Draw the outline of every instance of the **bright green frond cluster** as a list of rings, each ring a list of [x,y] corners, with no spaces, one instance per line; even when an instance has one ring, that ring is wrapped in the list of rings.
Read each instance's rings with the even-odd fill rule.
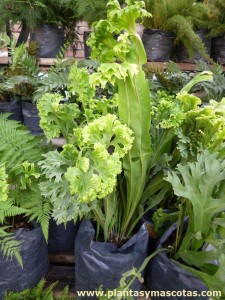
[[[110,81],[113,85],[117,79],[125,80],[125,78],[129,76],[133,77],[133,76],[139,72],[138,67],[136,64],[126,63],[126,62],[122,64],[108,63],[104,63],[98,68],[98,72],[91,75],[90,78],[90,82],[91,86],[100,86],[105,89],[106,84]]]
[[[79,116],[80,112],[77,104],[73,103],[68,104],[66,103],[61,103],[63,99],[62,95],[57,94],[53,94],[47,93],[40,99],[37,105],[41,119],[40,124],[41,127],[44,131],[47,138],[51,139],[57,137],[59,137],[62,132],[65,137],[72,131],[75,126],[75,118]]]
[[[136,56],[136,59],[142,57],[141,61],[145,59],[144,50],[143,46],[141,42],[140,38],[136,32],[136,26],[135,21],[139,18],[149,17],[150,15],[144,8],[144,2],[140,1],[125,1],[128,5],[122,8],[117,0],[111,0],[108,4],[108,9],[107,20],[102,20],[97,23],[94,28],[94,33],[92,33],[88,43],[92,49],[92,58],[96,58],[103,62],[112,62],[118,59],[123,62],[129,59],[131,54],[134,59]],[[142,53],[140,57],[137,51],[134,55],[134,49],[138,44],[139,52],[142,48]]]
[[[78,201],[85,202],[93,201],[97,198],[103,198],[107,195],[112,192],[116,184],[117,175],[122,172],[122,165],[121,160],[131,148],[133,140],[132,131],[127,126],[120,123],[116,116],[108,114],[107,115],[95,120],[84,127],[79,133],[81,135],[78,140],[80,141],[79,148],[82,150],[77,159],[74,166],[68,168],[65,177],[70,184],[70,188],[71,194],[77,194]],[[68,145],[62,153],[62,155],[67,155],[68,149]],[[70,145],[70,152],[72,149],[72,145]],[[76,153],[75,146],[74,148],[74,153]]]

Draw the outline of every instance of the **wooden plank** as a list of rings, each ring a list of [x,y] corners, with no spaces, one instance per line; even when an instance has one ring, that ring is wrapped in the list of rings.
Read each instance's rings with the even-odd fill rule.
[[[48,66],[48,67],[52,65],[53,65],[56,60],[55,58],[39,58],[39,65],[42,66]],[[1,64],[3,65],[8,64],[10,60],[10,57],[6,56],[1,56],[0,59],[0,66]],[[70,59],[74,60],[78,61],[76,60],[81,60],[80,58],[76,58],[68,57],[69,58],[65,58],[61,61],[65,61]]]
[[[68,251],[68,252],[49,253],[49,259],[51,263],[68,264],[74,264],[75,262],[75,257],[73,252]]]
[[[181,70],[186,71],[196,71],[196,64],[186,63],[176,63]],[[147,67],[159,67],[161,69],[165,70],[166,68],[167,62],[147,62]],[[225,70],[225,66],[221,66],[223,67],[223,70]]]

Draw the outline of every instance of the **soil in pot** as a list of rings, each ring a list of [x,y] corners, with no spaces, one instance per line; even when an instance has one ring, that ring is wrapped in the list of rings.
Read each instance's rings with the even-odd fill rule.
[[[61,28],[59,28],[50,24],[43,24],[41,25],[40,25],[32,32],[30,37],[30,41],[36,42],[38,44],[37,55],[41,58],[55,58],[59,52],[60,48],[64,45],[64,30]]]
[[[195,51],[195,52],[192,58],[190,57],[187,48],[182,44],[180,44],[176,46],[174,50],[175,54],[176,57],[178,62],[193,63],[197,63],[195,62],[203,59],[201,55],[198,51]],[[208,55],[209,54],[210,56],[211,48],[211,38],[207,36],[207,31],[202,29],[203,30],[200,30],[196,31],[196,33],[202,40],[205,46]]]
[[[80,225],[75,242],[75,281],[76,291],[93,291],[97,289],[102,285],[104,291],[107,289],[111,290],[118,287],[122,274],[134,267],[138,269],[142,264],[147,255],[148,247],[148,240],[149,236],[147,228],[144,223],[135,235],[120,247],[112,243],[100,242],[94,241],[95,230],[91,222],[84,220]],[[141,286],[140,282],[137,280],[132,284],[131,289],[136,291],[140,290]]]
[[[201,296],[199,295],[203,291],[207,291],[208,289],[205,284],[196,277],[189,272],[175,264],[172,260],[170,260],[165,252],[161,252],[154,257],[150,262],[146,270],[145,277],[145,286],[148,291],[156,291],[156,296],[151,298],[154,300],[178,300],[193,299],[206,300],[210,298]],[[175,234],[177,223],[175,223],[167,230],[159,241],[157,246],[157,250],[163,248],[167,245],[172,243],[171,240]],[[195,291],[198,295],[194,296],[186,295],[182,294],[184,290],[192,292]],[[172,291],[177,294],[172,296],[168,293]]]
[[[173,33],[162,30],[156,29],[145,29],[143,33],[142,39],[145,49],[147,56],[147,60],[150,61],[169,61],[171,57],[174,45],[174,35]]]

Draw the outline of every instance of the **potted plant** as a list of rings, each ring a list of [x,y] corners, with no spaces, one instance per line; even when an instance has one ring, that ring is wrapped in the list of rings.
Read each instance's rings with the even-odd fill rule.
[[[41,119],[40,125],[49,139],[57,137],[61,134],[65,137],[66,143],[60,153],[56,151],[47,153],[44,160],[40,164],[42,171],[48,179],[41,184],[41,189],[43,196],[48,197],[53,205],[53,216],[59,223],[74,220],[79,216],[94,219],[99,238],[106,242],[92,241],[96,235],[93,225],[87,220],[81,224],[75,243],[76,271],[76,290],[93,290],[102,284],[104,288],[111,289],[118,285],[118,281],[124,271],[132,266],[139,266],[147,253],[148,233],[144,225],[139,229],[138,223],[145,212],[161,202],[171,188],[163,178],[163,167],[162,154],[172,148],[171,137],[175,134],[168,131],[166,137],[159,134],[159,139],[152,144],[150,132],[157,128],[151,128],[151,101],[148,84],[141,66],[146,63],[146,56],[142,42],[136,31],[135,19],[150,15],[143,8],[143,2],[127,1],[128,5],[122,8],[116,0],[111,0],[108,5],[107,19],[96,23],[88,43],[92,49],[92,59],[99,59],[100,65],[96,72],[89,73],[86,68],[78,68],[75,64],[70,71],[68,88],[70,98],[69,102],[63,103],[63,97],[57,94],[45,94],[39,100],[37,105]],[[115,86],[117,93],[113,92],[113,98],[109,91],[111,84]],[[140,285],[135,282],[132,288],[139,289]],[[190,88],[193,83],[188,83]],[[152,150],[153,146],[156,152]]]
[[[19,291],[29,287],[33,287],[39,282],[41,278],[47,275],[49,268],[49,263],[47,251],[48,226],[51,210],[51,205],[48,200],[42,198],[38,184],[41,177],[37,167],[37,162],[40,160],[43,153],[40,146],[40,139],[29,134],[29,132],[18,122],[7,120],[7,115],[0,115],[0,129],[2,140],[2,146],[0,150],[1,180],[0,179],[1,201],[0,226],[1,243],[0,250],[0,297],[2,297],[6,291]]]
[[[194,31],[200,28],[207,28],[207,6],[201,3],[195,3],[195,1],[175,1],[164,0],[162,1],[151,1],[145,0],[147,10],[152,14],[152,17],[146,18],[144,24],[147,29],[145,30],[142,38],[145,46],[149,61],[168,61],[171,57],[174,43],[182,42],[187,49],[190,56],[194,56],[194,51],[196,50],[203,56],[201,57],[211,62],[210,57],[202,40]],[[160,59],[160,54],[165,49],[161,57]],[[162,39],[163,44],[160,43]],[[149,50],[147,46],[149,43]]]
[[[225,16],[225,5],[223,1],[216,0],[214,1],[208,0],[204,0],[204,2],[209,8],[210,14],[210,18],[209,27],[210,31],[209,33],[212,38],[212,44],[211,55],[214,60],[220,64],[224,64],[225,62],[225,55],[224,42],[225,24],[224,20]]]
[[[222,221],[224,208],[223,198],[224,178],[223,168],[224,160],[223,147],[224,149],[223,132],[225,121],[223,112],[224,100],[220,102],[211,101],[208,106],[201,106],[201,100],[191,95],[178,94],[176,99],[164,98],[164,105],[157,105],[159,116],[167,106],[167,119],[161,122],[162,127],[169,128],[175,124],[174,115],[174,105],[180,112],[179,124],[176,131],[177,139],[176,153],[181,157],[180,162],[175,170],[168,171],[164,179],[171,183],[175,194],[178,198],[178,208],[180,212],[179,222],[171,227],[163,236],[159,243],[157,248],[168,247],[169,255],[160,253],[150,263],[146,278],[147,289],[163,292],[153,299],[157,299],[161,296],[169,296],[169,291],[194,291],[203,299],[202,291],[216,291],[222,295],[224,294],[223,283],[223,254],[222,249],[224,230]],[[158,213],[158,224],[164,218]],[[184,216],[189,218],[184,226]],[[183,295],[183,300],[193,292]],[[173,106],[173,111],[168,112]],[[183,114],[188,107],[184,116]]]
[[[61,103],[62,96],[54,94],[46,94],[37,103],[41,120],[41,126],[48,138],[57,137],[62,133],[67,142],[61,153],[55,152],[48,153],[41,165],[42,171],[50,180],[41,184],[42,194],[50,198],[53,205],[53,216],[61,223],[84,215],[94,217],[105,241],[115,241],[118,245],[130,238],[130,240],[117,250],[121,266],[117,272],[117,279],[112,281],[107,275],[103,288],[112,288],[117,286],[122,273],[132,265],[139,267],[147,253],[148,235],[147,229],[143,225],[135,236],[130,237],[136,232],[135,228],[140,218],[139,207],[143,204],[142,197],[147,178],[147,167],[151,154],[149,130],[150,126],[150,101],[148,84],[141,66],[147,61],[140,37],[136,33],[135,19],[148,15],[142,7],[143,2],[133,2],[122,10],[116,0],[109,3],[111,17],[108,12],[108,20],[100,21],[96,27],[90,43],[93,51],[93,58],[99,58],[101,64],[97,71],[90,75],[86,69],[73,67],[69,76],[69,85],[70,95],[75,97],[72,103]],[[81,253],[84,246],[90,247],[90,243],[95,234],[95,230],[90,223],[86,221],[81,224],[75,244],[76,264],[77,290],[84,289],[84,282],[90,281],[88,289],[98,288],[99,282],[87,280],[87,271],[84,279],[85,268],[80,269],[83,275],[79,276],[79,264],[82,258]],[[118,97],[104,98],[104,89],[111,83],[118,85]],[[113,251],[119,247],[110,243],[107,247],[111,256]],[[57,177],[52,167],[53,160],[57,163],[59,172]],[[83,231],[87,229],[89,238],[82,244],[81,240],[84,236]],[[131,182],[138,180],[139,184],[138,190]],[[130,44],[131,39],[138,47],[133,48]],[[129,88],[129,92],[125,98],[127,84]],[[121,35],[116,42],[115,34]],[[133,106],[132,110],[127,110],[129,106]],[[124,17],[127,21],[124,26]],[[138,286],[137,281],[133,287]],[[129,248],[130,254],[126,255]]]
[[[67,42],[71,44],[74,44],[77,38],[76,28],[77,17],[72,5],[70,6],[66,6],[64,1],[57,1],[57,2],[50,0],[32,1],[32,3],[28,1],[3,0],[0,4],[0,8],[2,12],[2,17],[0,23],[0,30],[6,30],[8,34],[12,37],[12,26],[19,23],[21,26],[21,31],[18,39],[17,44],[26,43],[29,35],[31,32],[31,40],[35,40],[39,46],[37,52],[40,57],[55,57],[62,46]]]
[[[4,94],[9,96],[7,103],[11,103],[11,99],[17,99],[16,103],[18,107],[20,114],[20,119],[28,128],[33,133],[38,135],[42,134],[42,130],[39,126],[39,119],[36,106],[32,103],[34,94],[38,86],[40,78],[40,71],[37,58],[32,52],[32,46],[27,47],[27,44],[22,44],[16,47],[14,42],[12,42],[10,51],[11,55],[11,59],[9,65],[5,69],[3,75],[4,75],[3,80],[1,84],[1,88]],[[2,112],[10,112],[10,106],[7,110],[2,110]]]

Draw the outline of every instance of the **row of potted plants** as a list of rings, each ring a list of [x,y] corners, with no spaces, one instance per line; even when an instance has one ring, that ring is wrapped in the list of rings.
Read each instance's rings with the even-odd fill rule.
[[[167,61],[171,59],[181,62],[194,62],[195,60],[204,59],[209,62],[215,61],[220,63],[224,63],[224,50],[223,43],[225,28],[224,18],[225,12],[224,2],[219,0],[211,1],[206,0],[198,1],[190,1],[184,0],[180,1],[172,0],[173,1],[164,0],[159,2],[155,1],[146,0],[146,9],[152,14],[152,18],[146,18],[144,21],[145,31],[144,29],[143,40],[146,49],[148,60],[153,61]]]
[[[153,242],[152,225],[145,222],[147,212],[157,209],[153,215],[154,231],[159,235],[174,221],[179,222],[164,235],[158,246],[166,249],[163,255],[158,254],[149,264],[146,275],[146,287],[150,290],[207,290],[220,292],[218,299],[223,299],[225,293],[223,283],[224,245],[224,127],[225,123],[224,108],[224,100],[213,101],[203,106],[201,99],[188,93],[197,83],[212,81],[213,77],[211,72],[200,73],[180,89],[178,93],[171,93],[165,90],[152,94],[143,66],[148,61],[141,38],[136,31],[136,20],[149,17],[149,13],[144,9],[144,2],[129,0],[122,8],[117,0],[109,0],[107,18],[96,23],[88,43],[92,50],[92,58],[98,61],[96,68],[73,64],[66,76],[65,86],[59,91],[52,93],[39,94],[37,103],[40,119],[40,126],[49,140],[63,136],[66,142],[62,150],[37,147],[42,154],[38,161],[27,154],[22,166],[7,167],[8,153],[2,154],[2,174],[1,179],[2,203],[7,206],[13,198],[12,207],[17,206],[27,211],[16,211],[20,214],[25,213],[33,219],[47,223],[51,214],[58,223],[82,220],[75,242],[75,274],[77,291],[98,289],[100,285],[111,290],[118,287],[122,274],[134,267],[138,270],[148,254],[149,230]],[[22,194],[32,189],[42,208],[46,206],[46,218],[33,214],[28,201],[19,201],[15,193],[19,188]],[[180,276],[170,273],[176,269],[190,279],[178,282]],[[169,282],[162,273],[170,274],[172,283],[176,280],[176,286],[169,287]],[[136,279],[129,288],[135,290],[140,289],[140,282]],[[6,211],[1,223],[5,224],[8,211]],[[172,213],[164,212],[165,208],[173,209]],[[51,89],[48,84],[44,85],[46,89]],[[37,185],[32,187],[33,180]],[[16,189],[8,188],[15,185]]]
[[[223,1],[219,0],[214,0],[188,1],[164,0],[159,2],[155,0],[145,0],[146,9],[153,16],[145,18],[143,22],[144,28],[143,41],[146,49],[148,61],[167,61],[172,58],[177,61],[190,62],[203,58],[209,62],[215,61],[222,64],[224,63],[224,39],[225,25],[224,21],[225,9]],[[17,44],[27,41],[28,34],[31,33],[31,40],[35,40],[39,45],[38,53],[40,57],[54,57],[64,42],[68,42],[75,52],[78,39],[76,28],[77,21],[83,20],[87,22],[90,27],[93,22],[106,16],[106,0],[97,1],[94,3],[91,1],[59,1],[56,3],[49,0],[35,1],[31,5],[29,1],[18,2],[14,0],[3,0],[0,7],[2,12],[2,16],[0,24],[0,31],[6,31],[10,35],[14,24],[21,23],[21,32]],[[56,51],[52,50],[55,43]],[[125,2],[120,0],[120,4]],[[30,13],[35,10],[35,14]]]

